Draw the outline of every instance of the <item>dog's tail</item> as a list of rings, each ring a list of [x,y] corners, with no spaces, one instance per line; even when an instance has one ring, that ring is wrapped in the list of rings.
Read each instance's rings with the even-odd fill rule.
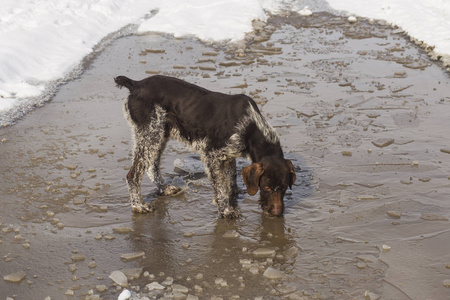
[[[135,81],[127,77],[123,76],[119,76],[115,78],[114,79],[114,80],[118,88],[126,87],[130,92],[134,90],[135,88]]]

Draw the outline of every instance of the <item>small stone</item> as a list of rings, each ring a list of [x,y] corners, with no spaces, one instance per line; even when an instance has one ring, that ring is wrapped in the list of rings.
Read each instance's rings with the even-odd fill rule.
[[[200,299],[196,296],[189,294],[188,295],[186,299],[187,300],[198,300]]]
[[[135,231],[131,228],[127,227],[117,227],[112,230],[116,233],[122,234],[129,233]]]
[[[431,221],[448,221],[448,218],[434,214],[432,214],[422,213],[420,218],[424,220]]]
[[[69,271],[73,272],[72,273],[76,271],[77,269],[77,268],[76,264],[69,264]]]
[[[443,285],[448,288],[450,288],[450,279],[445,280],[443,281]]]
[[[275,255],[275,250],[267,248],[259,248],[254,251],[253,252],[253,256],[258,257],[274,257]]]
[[[173,284],[172,287],[172,291],[175,292],[184,293],[184,294],[189,292],[188,288],[182,285],[178,284]]]
[[[109,276],[109,278],[115,282],[117,284],[123,287],[128,285],[128,281],[127,277],[123,274],[123,272],[116,270],[117,271],[113,271]]]
[[[203,292],[203,288],[200,286],[199,285],[195,285],[194,288],[195,292],[198,293],[202,293]]]
[[[385,252],[390,250],[392,248],[390,246],[383,244],[382,246],[382,250]]]
[[[188,249],[190,246],[191,245],[187,243],[183,243],[182,246],[183,249]]]
[[[123,254],[120,256],[122,260],[128,261],[137,259],[142,257],[146,254],[142,251],[138,251],[140,252],[136,252]]]
[[[358,262],[356,265],[358,269],[363,269],[367,267],[367,264],[366,264],[362,262]]]
[[[264,277],[271,279],[280,279],[284,277],[284,275],[281,271],[277,270],[272,267],[268,267],[263,274]]]
[[[342,155],[344,156],[348,156],[348,157],[352,156],[352,152],[350,151],[342,151]]]
[[[150,291],[157,290],[161,290],[165,289],[165,287],[157,282],[153,282],[151,283],[146,285],[146,288]]]
[[[71,260],[75,262],[80,261],[84,261],[86,257],[82,254],[75,254],[73,255],[72,255],[71,259],[73,259]]]
[[[15,283],[19,283],[26,277],[26,273],[22,271],[20,271],[7,275],[4,276],[3,279],[8,282]]]
[[[191,237],[195,236],[195,233],[193,232],[187,232],[182,235],[185,237]]]
[[[394,211],[387,211],[387,215],[390,217],[396,218],[400,218],[402,216],[402,212]]]
[[[365,296],[365,300],[377,300],[381,298],[381,296],[371,292],[367,291],[366,291],[364,295]]]
[[[70,296],[74,296],[75,292],[73,290],[69,289],[65,292],[65,295]]]
[[[353,16],[351,16],[348,18],[348,22],[351,23],[356,23],[357,22],[357,18]]]
[[[422,182],[428,182],[432,179],[427,177],[424,177],[417,179]]]
[[[142,274],[143,270],[143,268],[132,268],[130,269],[124,269],[122,272],[126,275],[128,279],[132,280],[137,279],[139,279]]]
[[[233,230],[232,230],[225,232],[226,233],[222,236],[225,238],[239,238],[240,236],[241,235],[237,232]]]
[[[197,276],[196,274],[194,278],[198,280],[202,280],[204,277],[202,273],[198,273]]]
[[[371,142],[371,143],[377,147],[382,148],[386,147],[390,145],[394,142],[394,139],[390,138],[381,138]]]
[[[161,283],[164,284],[162,285],[168,286],[172,285],[174,280],[173,277],[167,277],[165,281]]]
[[[101,293],[107,290],[109,288],[105,285],[96,285],[96,290]]]

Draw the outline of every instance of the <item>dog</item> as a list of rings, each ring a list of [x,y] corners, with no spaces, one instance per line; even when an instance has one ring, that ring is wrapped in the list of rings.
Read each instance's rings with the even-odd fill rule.
[[[213,202],[217,205],[219,217],[233,218],[238,217],[237,204],[238,189],[236,181],[236,157],[248,157],[253,164],[242,169],[242,175],[249,195],[255,195],[260,189],[260,204],[264,212],[272,216],[282,216],[284,212],[283,197],[288,187],[292,189],[296,176],[292,162],[284,157],[278,136],[262,115],[253,99],[243,94],[231,95],[215,92],[173,77],[155,75],[136,82],[124,76],[119,76],[114,79],[119,88],[126,87],[129,91],[129,95],[124,105],[125,116],[131,128],[134,142],[133,153],[133,163],[126,177],[130,196],[132,209],[136,212],[148,212],[154,209],[153,205],[143,201],[141,195],[141,182],[145,171],[156,185],[160,195],[173,195],[181,189],[165,183],[160,173],[159,167],[162,153],[170,137],[186,144],[192,150],[200,154],[205,170],[214,192]]]

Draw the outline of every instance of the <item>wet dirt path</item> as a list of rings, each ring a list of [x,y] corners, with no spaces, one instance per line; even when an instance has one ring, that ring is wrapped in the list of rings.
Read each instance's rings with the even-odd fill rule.
[[[236,298],[247,299],[414,299],[447,299],[450,294],[450,133],[448,129],[450,98],[450,77],[419,48],[395,30],[381,24],[362,21],[352,25],[344,18],[319,13],[311,17],[275,16],[262,28],[248,37],[247,46],[206,45],[192,39],[177,39],[155,34],[125,37],[117,40],[97,57],[81,77],[61,87],[52,102],[34,112],[13,126],[0,129],[0,206],[0,271],[0,298],[29,299],[97,299],[116,299],[122,289],[108,277],[117,269],[128,275],[129,289],[143,297],[186,299]],[[157,212],[139,216],[131,212],[124,178],[131,163],[131,134],[122,113],[122,101],[127,91],[116,89],[112,80],[117,74],[140,79],[155,73],[175,76],[216,91],[248,94],[258,102],[263,113],[279,133],[286,155],[297,168],[297,182],[286,198],[287,209],[284,218],[265,218],[257,205],[257,196],[240,195],[239,204],[243,217],[237,220],[220,220],[212,203],[212,191],[203,173],[194,168],[199,158],[174,141],[167,146],[163,167],[164,177],[187,190],[181,196],[156,199]],[[173,166],[176,158],[197,174],[188,174]],[[154,186],[145,179],[143,190],[153,200]],[[243,159],[238,167],[249,164]],[[243,188],[241,177],[237,183]]]

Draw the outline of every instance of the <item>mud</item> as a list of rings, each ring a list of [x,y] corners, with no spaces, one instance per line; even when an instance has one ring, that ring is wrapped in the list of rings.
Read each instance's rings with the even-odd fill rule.
[[[0,129],[1,169],[0,298],[27,299],[116,299],[123,288],[108,277],[116,270],[128,274],[128,281],[120,283],[140,297],[190,299],[334,299],[446,299],[450,293],[450,209],[450,134],[448,128],[450,108],[450,85],[448,73],[429,59],[427,53],[394,29],[377,22],[363,20],[350,24],[347,19],[326,14],[315,14],[309,17],[295,15],[275,16],[247,37],[246,41],[232,45],[201,43],[194,39],[174,39],[169,36],[153,34],[120,38],[98,55],[79,78],[60,87],[52,101],[14,125]],[[131,163],[131,145],[130,132],[122,113],[122,101],[127,92],[115,88],[112,78],[122,74],[138,80],[155,73],[175,76],[213,90],[251,95],[280,135],[286,155],[297,167],[297,182],[286,198],[286,215],[282,218],[265,218],[257,204],[257,196],[240,195],[239,202],[242,218],[235,220],[219,220],[212,199],[212,191],[195,155],[186,150],[183,145],[173,142],[168,145],[163,162],[163,175],[185,190],[180,196],[154,198],[155,187],[146,179],[143,188],[149,201],[155,201],[158,210],[150,214],[132,214],[124,178]],[[192,175],[173,163],[176,159],[195,166]],[[243,160],[238,163],[240,168],[249,163]],[[241,177],[238,184],[244,188]]]

